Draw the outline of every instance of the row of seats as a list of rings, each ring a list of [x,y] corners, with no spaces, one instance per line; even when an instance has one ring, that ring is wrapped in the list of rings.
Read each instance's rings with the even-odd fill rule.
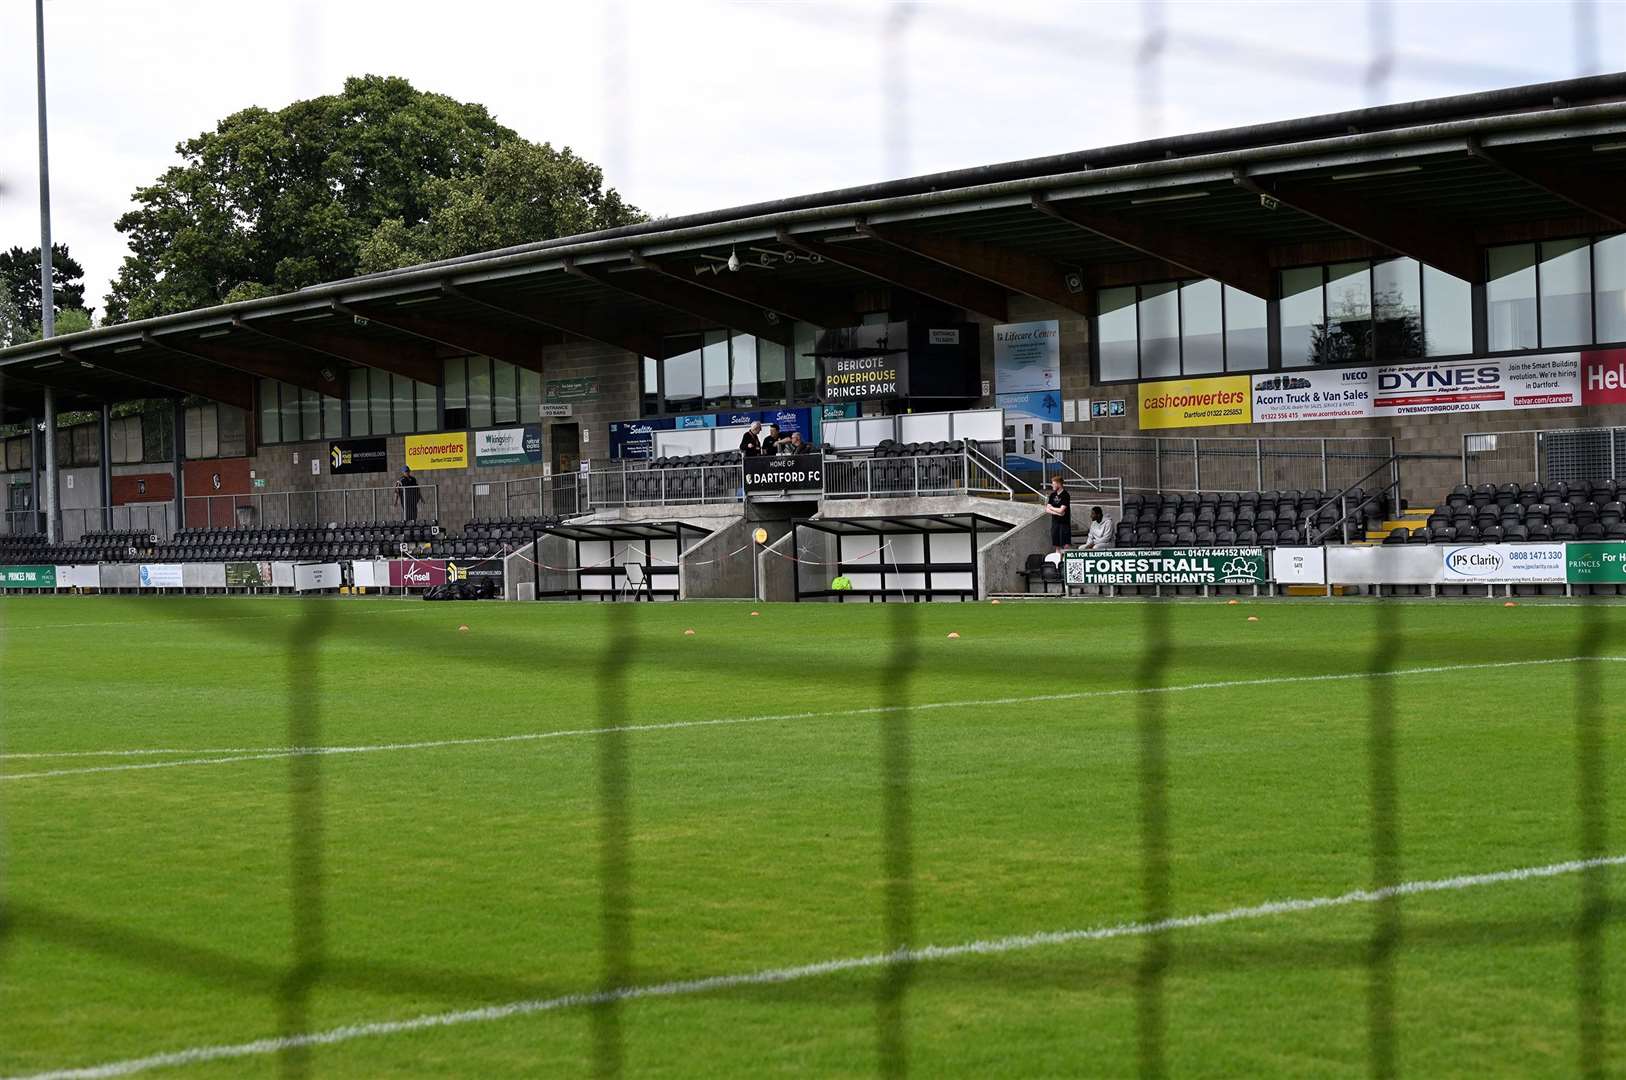
[[[1480,527],[1472,523],[1460,527],[1452,525],[1432,525],[1414,529],[1396,527],[1383,538],[1383,544],[1469,543],[1538,543],[1576,541],[1626,541],[1626,525],[1618,521],[1607,526],[1595,523],[1579,526],[1568,522],[1556,525],[1493,524]]]
[[[901,443],[888,439],[879,442],[874,448],[871,457],[882,458],[959,455],[968,449],[980,452],[980,445],[976,440],[968,439],[964,440],[915,442]],[[826,452],[830,452],[832,448],[826,447]]]
[[[1346,517],[1352,534],[1361,534],[1383,520],[1391,508],[1388,492],[1369,493],[1357,487],[1334,501],[1328,501],[1340,493],[1315,490],[1278,490],[1125,494],[1122,515],[1116,529],[1116,541],[1119,547],[1164,547],[1186,543],[1314,545],[1342,540]],[[1306,518],[1314,514],[1314,526],[1306,531]]]

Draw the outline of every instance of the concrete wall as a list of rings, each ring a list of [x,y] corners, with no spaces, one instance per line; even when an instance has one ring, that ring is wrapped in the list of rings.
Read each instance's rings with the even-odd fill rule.
[[[756,525],[741,516],[694,544],[680,556],[679,565],[680,596],[685,599],[747,598],[753,596],[753,573],[751,564],[752,532]]]
[[[1041,514],[1028,521],[1017,525],[1002,535],[984,544],[977,553],[979,599],[986,598],[993,593],[1025,592],[1025,584],[1020,575],[1030,554],[1049,551],[1049,518]]]

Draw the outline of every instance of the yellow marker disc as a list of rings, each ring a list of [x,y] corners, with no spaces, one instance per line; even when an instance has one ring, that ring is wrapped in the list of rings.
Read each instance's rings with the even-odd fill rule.
[[[760,527],[755,530],[753,535],[756,543],[761,544],[766,543],[768,539],[768,533],[766,529]]]

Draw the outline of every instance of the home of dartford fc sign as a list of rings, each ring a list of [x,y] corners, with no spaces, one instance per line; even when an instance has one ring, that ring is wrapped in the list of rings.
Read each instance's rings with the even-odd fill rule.
[[[1265,549],[1257,547],[1235,547],[1118,551],[1070,551],[1065,554],[1064,580],[1069,585],[1214,585],[1259,584],[1269,581],[1269,559]]]

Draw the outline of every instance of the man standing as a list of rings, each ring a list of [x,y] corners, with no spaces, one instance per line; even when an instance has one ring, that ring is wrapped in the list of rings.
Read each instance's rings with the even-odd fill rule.
[[[1087,537],[1083,547],[1087,550],[1103,550],[1112,549],[1114,542],[1114,532],[1112,522],[1104,516],[1101,506],[1094,506],[1090,510],[1091,523]]]
[[[777,425],[769,424],[765,435],[762,441],[762,453],[770,456],[777,453],[777,445],[779,438]]]
[[[420,495],[418,482],[407,465],[402,465],[401,475],[396,483],[395,504],[403,509],[405,521],[411,522],[417,520],[417,512]]]
[[[761,425],[760,421],[753,421],[742,437],[739,448],[743,457],[759,456],[762,451],[760,437]]]
[[[1065,488],[1062,476],[1058,473],[1051,479],[1052,489],[1046,501],[1045,512],[1051,516],[1051,542],[1054,552],[1059,556],[1071,543],[1070,494]]]

